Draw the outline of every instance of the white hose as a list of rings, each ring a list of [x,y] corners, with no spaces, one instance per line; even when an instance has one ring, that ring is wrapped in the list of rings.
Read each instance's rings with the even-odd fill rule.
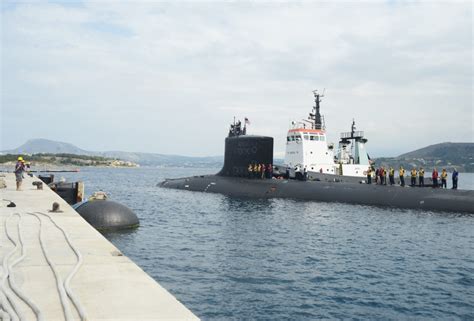
[[[6,320],[10,321],[11,319],[10,315],[15,315],[15,313],[11,307],[10,306],[6,297],[2,291],[0,291],[0,304],[2,308],[2,309],[6,309],[5,310],[1,310],[0,316],[1,314],[3,318],[2,320]]]
[[[10,315],[4,311],[4,310],[0,308],[0,320],[5,321],[10,321],[11,319],[10,320]]]
[[[72,243],[66,231],[62,228],[52,219],[50,215],[43,213],[39,212],[35,212],[36,214],[40,214],[49,218],[50,221],[61,231],[65,238],[68,244],[75,254],[77,258],[77,262],[73,269],[66,278],[64,282],[64,286],[67,294],[73,303],[82,321],[86,321],[87,317],[84,309],[79,299],[74,294],[70,287],[70,282],[79,269],[83,262],[82,256],[80,252]]]
[[[38,219],[39,223],[39,239],[42,251],[45,258],[51,269],[52,270],[56,280],[56,283],[60,299],[63,309],[64,314],[66,321],[70,321],[74,319],[73,318],[70,308],[69,302],[63,283],[62,279],[54,264],[51,260],[48,252],[44,244],[42,229],[42,221],[40,217],[35,213],[27,213],[34,216]]]
[[[25,294],[23,294],[19,287],[16,285],[13,273],[13,268],[26,257],[26,251],[25,247],[23,243],[21,231],[21,215],[17,213],[12,215],[18,215],[19,219],[17,227],[18,237],[18,242],[21,247],[21,256],[14,261],[14,262],[9,265],[9,273],[8,278],[11,288],[15,294],[29,306],[36,316],[38,321],[43,321],[44,319],[40,310],[32,300],[28,298]],[[8,238],[16,247],[18,245],[9,234],[7,229],[5,229],[6,234]]]
[[[1,300],[2,307],[3,307],[11,318],[12,321],[18,321],[21,314],[18,313],[18,307],[13,297],[8,294],[6,284],[9,275],[8,262],[9,258],[15,253],[17,249],[17,244],[10,252],[8,252],[5,256],[3,260],[3,269],[4,273],[2,277],[1,284],[2,293]],[[5,219],[4,224],[5,231],[7,232],[7,221],[15,214],[11,213],[9,217]]]
[[[72,243],[67,233],[47,214],[38,212],[26,214],[35,216],[39,223],[39,239],[42,251],[55,277],[61,303],[66,321],[73,320],[68,298],[69,297],[73,303],[82,321],[86,321],[87,317],[82,305],[71,289],[70,282],[79,269],[83,262],[82,255]],[[14,267],[26,257],[26,250],[24,246],[21,231],[21,215],[18,213],[13,213],[4,221],[5,230],[7,238],[13,243],[14,247],[3,259],[3,268],[4,272],[2,277],[0,286],[2,291],[0,293],[0,319],[7,321],[15,321],[24,320],[23,316],[19,311],[18,306],[12,295],[8,294],[6,284],[7,278],[13,292],[30,307],[35,314],[38,321],[43,321],[44,319],[42,314],[38,307],[27,297],[23,294],[16,284],[12,272]],[[73,269],[63,282],[60,275],[50,257],[43,238],[43,233],[42,229],[43,223],[39,215],[45,216],[61,231],[70,247],[77,257],[77,262]],[[8,232],[7,223],[15,214],[19,217],[17,228],[18,230],[18,244]],[[10,264],[7,263],[21,245],[21,256]]]

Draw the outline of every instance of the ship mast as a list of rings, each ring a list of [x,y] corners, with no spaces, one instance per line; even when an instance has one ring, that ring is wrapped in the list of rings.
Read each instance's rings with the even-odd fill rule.
[[[314,90],[313,92],[315,99],[315,106],[313,106],[313,113],[309,113],[309,119],[313,121],[312,125],[313,129],[321,130],[322,128],[322,118],[320,112],[320,104],[321,100],[320,98],[325,96],[317,93],[317,90]]]

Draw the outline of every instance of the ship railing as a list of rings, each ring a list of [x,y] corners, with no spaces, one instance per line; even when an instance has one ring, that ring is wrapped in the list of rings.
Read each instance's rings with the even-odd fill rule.
[[[344,132],[340,134],[340,138],[343,139],[351,138],[352,137],[351,134],[353,133],[349,132]],[[364,131],[355,131],[353,135],[353,137],[364,137]]]

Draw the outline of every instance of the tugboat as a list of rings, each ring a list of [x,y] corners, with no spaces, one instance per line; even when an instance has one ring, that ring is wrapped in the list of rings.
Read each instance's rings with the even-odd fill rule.
[[[368,141],[364,136],[364,131],[356,131],[355,120],[353,120],[350,132],[341,132],[338,150],[334,151],[334,144],[328,144],[324,118],[320,112],[321,95],[314,89],[315,104],[308,118],[297,122],[293,121],[287,135],[286,149],[284,165],[288,168],[291,177],[298,177],[298,173],[306,170],[308,179],[331,181],[361,182],[365,178],[370,164],[370,159],[366,151],[365,145]]]

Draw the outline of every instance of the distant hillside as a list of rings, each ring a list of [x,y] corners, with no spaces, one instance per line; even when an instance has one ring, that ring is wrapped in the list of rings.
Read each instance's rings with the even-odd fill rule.
[[[68,154],[89,155],[90,152],[81,149],[69,143],[55,141],[39,138],[41,139],[30,139],[24,144],[12,150],[3,151],[4,154],[25,154],[48,153],[61,153]]]
[[[407,153],[401,155],[396,158],[450,158],[454,157],[461,158],[465,158],[474,155],[474,143],[456,143],[447,142],[443,143],[432,145]]]
[[[218,167],[222,165],[223,161],[223,156],[211,157],[192,157],[173,155],[168,155],[152,153],[141,153],[117,151],[96,152],[84,150],[68,143],[61,142],[44,139],[31,139],[16,149],[10,150],[2,151],[3,154],[29,154],[29,155],[41,153],[58,154],[68,154],[94,156],[116,159],[132,162],[142,165],[149,166],[166,166],[170,167],[174,166],[185,167]]]
[[[98,154],[104,157],[116,158],[129,161],[135,162],[141,165],[148,166],[166,166],[170,167],[174,166],[187,167],[211,167],[215,166],[217,167],[221,166],[223,162],[223,156],[209,157],[193,157],[174,155],[168,155],[152,153],[140,153],[116,151],[101,152]]]
[[[40,153],[38,154],[30,154],[25,158],[27,162],[33,166],[44,166],[48,165],[59,166],[90,166],[113,167],[139,167],[139,165],[133,162],[120,160],[98,156],[81,155],[64,153]],[[4,166],[14,166],[19,156],[26,155],[24,154],[2,154],[0,157],[0,164]]]
[[[39,153],[89,155],[116,159],[133,162],[143,166],[188,167],[218,167],[222,166],[223,160],[223,156],[209,157],[191,157],[175,155],[168,155],[152,153],[140,153],[116,151],[99,152],[87,151],[79,148],[71,144],[43,139],[32,139],[16,149],[8,151],[3,151],[3,153],[17,154],[35,154]],[[375,159],[377,166],[382,165],[397,167],[401,165],[407,168],[422,166],[428,168],[438,167],[439,168],[446,167],[450,168],[455,167],[460,171],[467,172],[474,172],[474,143],[443,143],[433,145],[403,154],[397,157],[385,158],[382,157]],[[278,163],[277,158],[274,163]]]
[[[376,164],[392,166],[397,167],[401,165],[407,168],[416,167],[420,167],[420,166],[431,169],[435,167],[440,168],[447,168],[452,169],[454,166],[458,171],[467,172],[474,172],[474,143],[453,143],[447,142],[428,146],[408,153],[406,153],[397,157],[389,158],[376,158]]]

